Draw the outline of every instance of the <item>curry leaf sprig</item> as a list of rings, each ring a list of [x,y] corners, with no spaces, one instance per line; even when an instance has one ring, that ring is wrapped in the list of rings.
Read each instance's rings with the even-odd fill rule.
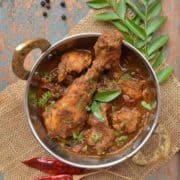
[[[123,33],[125,40],[137,48],[150,62],[157,74],[158,79],[160,84],[166,81],[173,71],[173,67],[169,66],[161,69],[162,62],[163,64],[165,60],[165,47],[168,41],[168,35],[160,35],[158,36],[154,33],[162,26],[166,20],[166,16],[161,16],[160,14],[162,7],[161,0],[141,0],[133,2],[129,0],[118,0],[120,1],[112,0],[91,0],[87,2],[87,3],[90,8],[99,9],[109,7],[113,8],[111,12],[105,12],[97,14],[95,18],[99,21],[105,21],[109,22],[114,25],[117,29]],[[131,18],[127,12],[132,12]]]

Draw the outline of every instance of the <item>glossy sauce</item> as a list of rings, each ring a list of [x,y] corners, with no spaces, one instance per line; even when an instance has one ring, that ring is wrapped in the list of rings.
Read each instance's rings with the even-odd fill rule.
[[[104,72],[99,80],[98,85],[97,91],[107,90],[121,90],[121,95],[114,100],[108,103],[111,107],[108,114],[108,120],[109,126],[114,132],[114,138],[111,146],[104,150],[105,151],[98,152],[95,146],[88,144],[84,136],[84,132],[85,132],[92,127],[87,123],[79,134],[82,133],[82,136],[79,141],[75,140],[78,137],[69,137],[65,139],[59,138],[53,139],[58,146],[62,149],[71,153],[88,156],[93,156],[102,157],[107,155],[111,155],[119,152],[127,145],[136,138],[145,125],[149,122],[151,116],[155,113],[156,108],[155,106],[152,110],[148,110],[141,105],[142,101],[151,104],[156,101],[156,93],[153,81],[145,67],[138,62],[133,56],[129,56],[127,51],[123,51],[119,67],[119,79],[113,79],[112,75],[108,72]],[[47,88],[42,88],[42,83],[48,84],[48,81],[45,77],[41,76],[39,72],[46,72],[50,77],[50,83],[58,87],[57,94],[50,98],[50,101],[46,101],[48,105],[62,97],[64,92],[71,82],[64,82],[59,85],[56,81],[56,70],[60,59],[59,55],[55,55],[57,57],[50,61],[46,60],[46,61],[37,71],[36,75],[32,78],[31,85],[31,90],[29,96],[33,93],[35,94],[35,99],[41,98],[44,93],[47,92]],[[122,132],[117,132],[117,129],[114,128],[112,118],[112,114],[117,111],[121,111],[122,115],[124,113],[131,113],[133,108],[136,114],[140,114],[141,117],[136,127],[136,130],[130,133],[126,132],[122,126]],[[35,106],[32,105],[32,99],[29,99],[29,103],[31,114],[36,114],[43,124],[42,112],[46,109],[38,104]],[[135,97],[139,87],[137,86],[141,86],[139,92],[141,97],[136,100],[129,96],[125,90],[129,91],[130,95]],[[80,75],[75,73],[73,79],[75,79],[87,71],[83,71]],[[124,141],[117,143],[120,137],[124,137]],[[89,117],[92,112],[88,112]],[[131,85],[132,82],[135,86]],[[93,54],[92,48],[91,50],[92,54]],[[44,82],[42,79],[46,79]],[[124,115],[126,118],[126,114]]]

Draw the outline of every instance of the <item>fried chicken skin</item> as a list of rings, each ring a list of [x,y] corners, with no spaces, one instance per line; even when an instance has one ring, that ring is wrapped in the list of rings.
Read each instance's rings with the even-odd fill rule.
[[[68,75],[75,72],[76,73],[81,73],[81,72],[89,67],[92,61],[91,53],[89,51],[81,50],[72,50],[62,55],[61,60],[61,61],[58,66],[58,82],[62,82],[66,77]]]
[[[101,108],[101,112],[104,118],[104,122],[99,121],[93,114],[90,114],[88,120],[88,124],[92,127],[85,131],[85,140],[89,146],[94,146],[94,147],[99,155],[100,154],[104,152],[106,150],[112,145],[113,141],[115,138],[113,131],[109,124],[109,116],[111,109],[111,105],[107,103],[101,105],[100,110]]]
[[[110,127],[106,126],[99,127],[99,126],[97,127],[93,127],[89,129],[85,132],[85,139],[88,145],[94,147],[99,155],[100,154],[101,154],[110,147],[112,146],[113,142],[113,141],[115,138],[113,131]]]
[[[110,69],[114,63],[120,60],[120,55],[122,42],[122,38],[121,34],[117,31],[112,31],[110,32],[104,32],[98,39],[94,47],[95,53],[95,58],[92,65],[85,74],[73,81],[73,83],[67,88],[65,93],[63,97],[59,100],[47,111],[43,113],[44,121],[46,127],[49,135],[52,137],[56,137],[58,136],[64,138],[69,137],[67,136],[72,136],[73,132],[80,131],[83,127],[87,119],[87,112],[86,107],[90,102],[93,94],[96,90],[98,80],[102,72],[106,69]]]
[[[130,80],[126,80],[128,81],[122,81],[120,85],[121,88],[124,95],[128,96],[126,97],[129,97],[124,99],[126,103],[127,102],[134,102],[138,100],[142,97],[142,93],[143,89],[144,81]]]
[[[121,130],[122,132],[131,133],[137,130],[137,126],[141,118],[141,114],[137,109],[133,108],[133,109],[128,108],[124,108],[124,107],[118,111],[114,112],[112,115],[112,117],[113,127],[118,130]]]

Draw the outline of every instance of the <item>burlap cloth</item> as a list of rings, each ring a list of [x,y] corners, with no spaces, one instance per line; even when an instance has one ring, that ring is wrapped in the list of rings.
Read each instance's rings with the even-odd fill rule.
[[[25,81],[20,80],[8,87],[0,95],[0,170],[4,175],[5,179],[29,179],[35,176],[42,175],[39,171],[24,166],[20,161],[34,157],[41,156],[51,156],[42,149],[33,136],[28,126],[24,112],[23,101],[25,85]],[[131,178],[132,179],[143,179],[146,175],[160,167],[164,163],[170,159],[180,148],[180,83],[172,76],[165,84],[161,86],[161,110],[159,122],[159,132],[170,138],[171,145],[167,137],[165,141],[162,139],[164,147],[160,149],[160,159],[157,161],[151,157],[147,157],[159,146],[156,138],[151,138],[148,144],[146,144],[143,150],[139,155],[140,159],[138,160],[138,156],[133,160],[135,161],[139,161],[140,164],[144,162],[146,163],[146,159],[147,159],[153,162],[145,166],[139,166],[134,164],[132,160],[128,160],[121,164],[115,166],[110,169],[111,171]],[[73,34],[83,32],[100,32],[106,29],[112,30],[111,26],[103,23],[95,22],[93,19],[94,11],[90,11],[88,14],[69,34]],[[121,178],[111,174],[108,174],[104,172],[87,178],[89,180],[98,179],[102,180],[111,179],[115,180]]]

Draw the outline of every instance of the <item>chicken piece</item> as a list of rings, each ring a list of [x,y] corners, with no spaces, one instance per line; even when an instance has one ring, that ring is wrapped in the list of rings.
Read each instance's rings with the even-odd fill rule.
[[[76,79],[66,90],[63,97],[54,104],[48,111],[43,113],[44,121],[46,127],[49,135],[53,137],[61,136],[59,137],[65,138],[72,135],[74,131],[80,131],[83,127],[87,118],[87,113],[86,108],[90,101],[95,91],[97,86],[97,82],[102,72],[106,69],[110,69],[112,64],[117,61],[119,61],[120,55],[120,51],[122,42],[122,38],[121,34],[117,31],[113,31],[109,32],[104,32],[98,39],[94,47],[95,51],[95,59],[90,69],[88,69],[87,73]]]
[[[86,131],[85,132],[85,139],[88,145],[93,146],[97,151],[100,155],[102,153],[109,148],[112,144],[113,139],[115,138],[114,135],[113,130],[109,127],[109,123],[108,121],[109,117],[109,113],[111,109],[111,105],[107,103],[101,106],[101,112],[103,116],[105,121],[103,122],[99,121],[93,114],[90,114],[88,121],[88,124],[91,125],[91,128]]]
[[[106,89],[110,89],[108,88],[115,90],[121,90],[120,86],[119,85],[118,81],[115,80],[117,79],[112,79],[108,76],[110,75],[107,75],[103,76],[98,84],[98,91],[102,91]]]
[[[123,80],[120,85],[121,88],[123,93],[123,97],[126,103],[127,102],[133,102],[138,100],[142,97],[142,93],[144,81],[130,80]]]
[[[111,109],[111,105],[107,103],[102,105],[101,106],[101,112],[104,118],[104,122],[99,121],[93,114],[90,114],[88,120],[88,124],[92,126],[92,127],[103,126],[109,126],[109,122],[108,121],[109,117],[109,113]]]
[[[116,81],[117,83],[120,79],[122,74],[122,69],[121,71],[119,63],[121,62],[117,62],[117,63],[113,65],[111,69],[110,69],[108,73],[108,77],[112,80],[113,80],[114,83]]]
[[[86,143],[90,146],[95,146],[93,147],[97,150],[98,154],[100,154],[102,153],[110,147],[111,147],[112,144],[115,137],[113,131],[110,127],[106,126],[99,126],[97,127],[93,127],[87,130],[84,135]]]
[[[118,111],[114,112],[112,115],[112,119],[113,127],[118,130],[120,130],[127,133],[131,133],[135,131],[136,131],[138,123],[140,122],[141,118],[141,114],[138,110],[134,108],[132,109],[127,108],[123,108]]]
[[[91,54],[89,51],[79,50],[72,50],[62,55],[61,60],[61,61],[58,66],[58,82],[62,82],[66,77],[67,75],[72,73],[75,72],[79,74],[80,73],[84,70],[88,68],[91,63],[92,59]]]
[[[35,76],[32,78],[31,85],[35,87],[39,87],[43,89],[48,90],[52,93],[54,97],[58,98],[63,95],[64,91],[64,87],[63,87],[58,84],[57,84],[50,82],[46,79],[39,76]]]

